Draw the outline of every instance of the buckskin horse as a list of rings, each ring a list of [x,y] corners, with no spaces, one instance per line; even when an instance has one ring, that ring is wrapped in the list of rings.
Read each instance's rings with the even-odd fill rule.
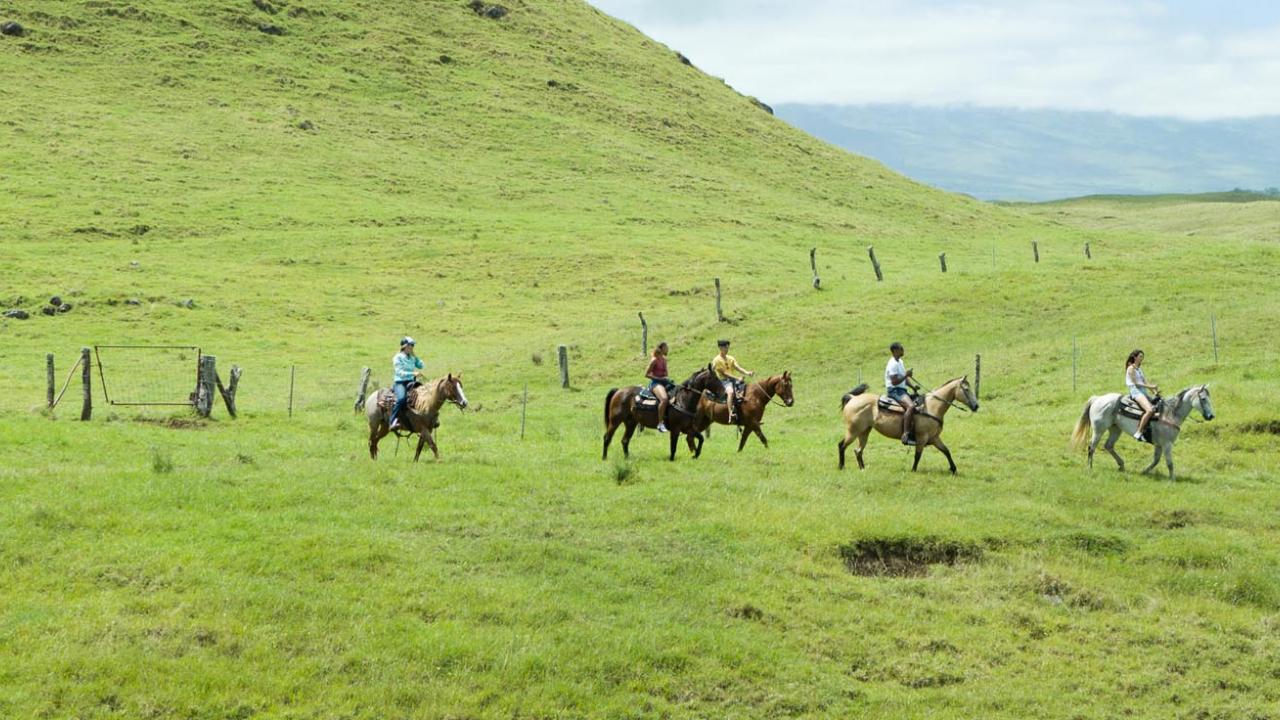
[[[449,374],[445,377],[428,381],[411,389],[408,395],[404,415],[407,420],[410,434],[417,433],[419,437],[413,461],[418,461],[424,445],[429,445],[435,459],[439,460],[439,453],[433,432],[439,425],[438,412],[446,402],[454,403],[461,411],[469,405],[461,381],[461,374]],[[366,415],[370,429],[369,450],[372,459],[377,460],[379,441],[390,432],[390,413],[395,401],[394,392],[384,387],[372,395],[365,402]]]
[[[740,438],[738,452],[742,451],[748,438],[754,433],[767,449],[768,442],[761,430],[762,419],[766,408],[777,396],[787,408],[794,405],[793,386],[790,372],[787,371],[780,375],[775,375],[747,385],[737,410],[736,423],[730,423],[728,405],[722,402],[706,400],[707,410],[714,422],[727,425],[734,424],[740,426]]]
[[[1172,447],[1180,432],[1182,424],[1194,409],[1198,409],[1204,419],[1209,422],[1215,418],[1207,385],[1197,385],[1179,392],[1175,397],[1161,400],[1156,406],[1158,415],[1149,424],[1151,442],[1154,446],[1154,460],[1142,471],[1145,475],[1154,469],[1164,454],[1170,479],[1175,480]],[[1083,449],[1091,427],[1092,436],[1088,443],[1088,465],[1092,468],[1094,453],[1103,433],[1110,431],[1104,448],[1116,461],[1121,472],[1126,468],[1124,462],[1114,450],[1114,446],[1121,432],[1131,436],[1136,430],[1139,420],[1121,412],[1122,395],[1115,393],[1089,397],[1072,435],[1072,444],[1075,449]]]
[[[699,458],[704,440],[702,433],[710,423],[702,401],[703,391],[709,384],[708,369],[704,368],[676,387],[671,396],[666,415],[666,423],[670,436],[670,460],[674,461],[680,435],[684,435],[694,459]],[[625,431],[621,441],[625,457],[629,457],[629,443],[637,426],[657,428],[657,407],[640,407],[637,402],[642,390],[640,386],[610,389],[606,395],[604,409],[605,432],[603,440],[602,460],[607,460],[608,450],[614,435],[618,428],[625,425]]]
[[[840,469],[844,469],[846,449],[856,441],[855,454],[860,469],[864,469],[863,450],[872,427],[885,436],[898,440],[902,437],[903,413],[895,401],[892,408],[885,408],[879,405],[879,395],[865,393],[864,385],[842,397],[841,407],[845,428],[844,438],[838,443]],[[924,407],[914,413],[916,446],[912,472],[916,471],[924,448],[932,444],[947,458],[952,475],[958,470],[947,447],[941,440],[944,416],[959,401],[976,413],[980,407],[965,377],[952,379],[937,389],[926,393]]]

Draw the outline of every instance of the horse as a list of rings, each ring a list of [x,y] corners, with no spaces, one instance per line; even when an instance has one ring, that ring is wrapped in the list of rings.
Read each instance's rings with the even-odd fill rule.
[[[438,447],[434,437],[434,430],[439,426],[438,413],[445,402],[449,402],[464,410],[469,406],[462,386],[461,374],[449,374],[445,377],[431,380],[410,390],[407,397],[405,417],[409,425],[409,433],[420,434],[413,460],[418,461],[424,445],[429,445],[435,459],[439,459]],[[394,404],[394,392],[384,387],[372,395],[365,401],[365,409],[370,431],[369,448],[371,459],[377,460],[379,441],[390,432],[390,412]]]
[[[789,370],[782,374],[772,376],[757,382],[748,384],[742,394],[742,401],[738,407],[737,420],[741,434],[738,451],[741,452],[747,440],[752,434],[756,435],[764,446],[768,447],[767,439],[760,429],[764,412],[775,396],[780,397],[785,407],[792,407],[794,403],[792,378]],[[727,404],[704,398],[706,411],[714,422],[725,425],[736,424],[730,422],[729,410]]]
[[[1164,455],[1171,481],[1175,479],[1172,447],[1179,434],[1182,424],[1194,409],[1198,409],[1204,419],[1209,422],[1215,418],[1207,385],[1196,385],[1183,390],[1173,398],[1161,400],[1156,407],[1160,417],[1151,421],[1149,425],[1154,452],[1154,459],[1141,473],[1149,474]],[[1104,431],[1110,431],[1104,449],[1117,461],[1119,471],[1124,471],[1125,463],[1115,451],[1114,446],[1121,432],[1130,435],[1136,432],[1138,421],[1118,413],[1121,397],[1117,392],[1089,398],[1071,436],[1072,447],[1076,450],[1084,449],[1088,430],[1092,427],[1092,436],[1088,443],[1088,465],[1092,468],[1094,453]]]
[[[860,469],[865,469],[863,453],[868,435],[873,427],[883,435],[898,440],[902,435],[903,415],[901,411],[884,411],[878,405],[879,395],[864,393],[865,385],[843,396],[841,405],[845,428],[844,438],[838,443],[839,468],[844,469],[846,450],[856,440],[855,455]],[[931,445],[936,448],[946,457],[952,474],[956,474],[957,467],[948,448],[941,440],[943,419],[950,408],[960,401],[973,412],[978,412],[979,405],[965,376],[948,381],[937,389],[926,393],[924,408],[914,413],[916,446],[912,472],[916,471],[925,447]]]
[[[666,414],[666,423],[670,436],[670,460],[674,461],[680,435],[684,435],[694,458],[699,458],[704,440],[702,432],[710,424],[700,400],[709,382],[706,378],[709,369],[702,369],[680,384],[671,395]],[[642,389],[640,386],[610,389],[606,395],[604,407],[605,434],[603,440],[602,460],[607,460],[607,453],[616,430],[625,424],[626,428],[621,441],[625,457],[629,457],[629,443],[637,425],[650,428],[657,428],[657,412],[637,409],[636,401]]]

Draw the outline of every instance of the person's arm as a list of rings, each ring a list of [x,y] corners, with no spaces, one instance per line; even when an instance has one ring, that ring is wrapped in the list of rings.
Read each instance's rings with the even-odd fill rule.
[[[646,379],[655,380],[662,379],[654,376],[654,365],[656,361],[656,358],[651,360],[646,370],[645,375]]]
[[[748,376],[753,376],[754,372],[741,367],[735,359],[734,364],[735,369],[740,372]]]

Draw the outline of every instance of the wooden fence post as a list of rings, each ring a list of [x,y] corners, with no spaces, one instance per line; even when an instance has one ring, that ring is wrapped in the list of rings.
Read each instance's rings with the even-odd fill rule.
[[[524,439],[527,407],[527,399],[528,395],[527,390],[528,386],[526,381],[524,388],[522,398],[520,437],[522,441]]]
[[[810,249],[810,256],[812,272],[813,274],[812,285],[815,290],[820,290],[820,280],[816,266],[816,247]]]
[[[1084,245],[1084,252],[1086,259],[1091,259],[1091,252],[1090,243],[1086,242]]]
[[[91,387],[91,371],[90,348],[82,347],[80,365],[81,365],[83,389],[83,400],[81,416],[81,421],[87,421],[91,419],[92,410]]]
[[[975,400],[980,398],[981,365],[981,354],[975,354],[975,373],[974,390]]]
[[[288,402],[288,417],[292,417],[294,394],[294,389],[296,373],[296,366],[291,364],[290,373],[290,378]]]
[[[944,252],[939,255],[939,259],[942,273],[947,273],[946,253]]]
[[[873,266],[874,271],[876,275],[877,281],[883,281],[883,277],[881,267],[875,255],[873,246],[868,246],[867,251],[868,249],[869,256]]]
[[[642,326],[642,357],[648,357],[647,344],[647,334],[648,332],[647,323],[643,316],[643,312],[638,312],[639,319]]]
[[[1216,320],[1215,315],[1211,312],[1211,329],[1213,346],[1215,365],[1219,363],[1218,343],[1216,331]]]
[[[569,371],[569,363],[567,346],[563,345],[559,345],[557,349],[560,377],[562,388],[570,388]]]
[[[233,419],[237,417],[237,412],[235,400],[238,384],[242,371],[238,366],[232,365],[230,373],[230,382],[225,388],[220,377],[215,370],[214,377],[219,393],[222,397],[227,410],[229,414]]]
[[[1078,353],[1077,338],[1073,335],[1072,364],[1072,377],[1073,393],[1077,391],[1077,363]]]
[[[371,369],[365,366],[362,371],[356,399],[354,405],[354,412],[358,414],[363,409],[367,396],[367,387],[370,379]]]
[[[200,359],[196,403],[196,411],[199,416],[206,418],[210,416],[214,400],[214,390],[216,383],[216,356],[202,355]]]
[[[55,392],[56,386],[54,360],[54,354],[48,353],[46,357],[47,391],[47,405],[49,409],[53,409],[55,402]]]
[[[1038,246],[1038,241],[1033,240],[1032,243],[1033,248],[1034,262],[1037,263],[1040,261],[1040,258]]]
[[[718,322],[725,322],[725,318],[722,312],[721,297],[721,285],[720,278],[716,277],[714,281],[716,297],[716,313]]]

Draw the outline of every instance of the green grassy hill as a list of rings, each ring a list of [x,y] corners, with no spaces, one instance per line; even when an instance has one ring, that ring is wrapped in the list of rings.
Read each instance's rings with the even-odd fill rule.
[[[0,8],[26,35],[0,37],[0,65],[12,79],[0,117],[0,302],[36,315],[0,325],[0,716],[288,718],[675,716],[1065,717],[1138,716],[1264,717],[1280,713],[1274,457],[1279,293],[1267,272],[1280,258],[1273,238],[1186,236],[1159,226],[1101,227],[934,191],[801,134],[664,48],[580,2],[515,2],[495,21],[458,2],[85,2]],[[638,311],[682,378],[713,355],[716,337],[731,336],[740,361],[763,374],[795,372],[797,407],[768,410],[769,447],[734,453],[732,430],[716,429],[701,459],[668,464],[653,432],[635,438],[631,463],[599,461],[600,409],[605,390],[640,379]],[[56,353],[60,381],[83,344],[187,343],[244,368],[240,419],[187,424],[181,413],[108,406],[101,395],[87,426],[69,405],[43,413],[45,352]],[[1087,396],[1119,388],[1123,358],[1134,345],[1148,350],[1150,375],[1167,388],[1212,381],[1219,422],[1188,426],[1178,446],[1179,483],[1094,469],[1063,447]],[[981,413],[949,416],[946,436],[962,472],[953,479],[932,450],[914,476],[906,449],[875,436],[865,472],[835,470],[838,396],[861,377],[875,383],[894,338],[924,381],[936,385],[983,360]],[[384,384],[397,337],[415,334],[431,374],[463,370],[474,411],[444,415],[441,463],[409,464],[404,451],[368,461],[362,419],[349,413],[360,368],[370,365]],[[853,574],[847,548],[958,547],[965,561],[904,578]],[[559,389],[553,353],[570,346],[573,389]],[[106,372],[125,384],[155,368],[115,365]],[[716,322],[711,282],[721,277],[728,323]],[[54,293],[75,307],[51,318],[36,311]],[[817,247],[823,291],[810,288],[809,248]],[[876,284],[866,257],[873,244],[887,276]],[[286,416],[290,366],[297,366],[295,414]],[[528,385],[528,430],[520,440],[520,395]],[[1208,334],[1211,313],[1220,338],[1217,364]],[[1124,444],[1131,470],[1148,451]]]

